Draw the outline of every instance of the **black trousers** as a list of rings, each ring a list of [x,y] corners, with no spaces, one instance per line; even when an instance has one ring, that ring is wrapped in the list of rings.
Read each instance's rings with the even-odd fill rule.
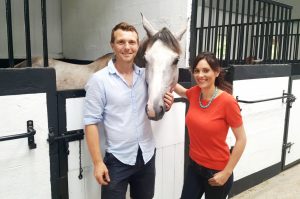
[[[181,199],[200,199],[205,192],[205,199],[226,199],[226,198],[229,193],[233,183],[233,173],[230,177],[226,183],[222,186],[213,186],[209,185],[208,180],[209,178],[213,177],[213,175],[219,171],[206,168],[200,165],[199,165],[192,160],[190,160],[190,164],[188,165],[187,172],[185,178],[182,192]]]

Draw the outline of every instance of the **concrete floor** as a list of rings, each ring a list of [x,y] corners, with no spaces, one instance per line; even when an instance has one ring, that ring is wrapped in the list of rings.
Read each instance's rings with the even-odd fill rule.
[[[299,164],[295,166],[294,166],[266,181],[233,197],[230,199],[300,199],[300,164]]]

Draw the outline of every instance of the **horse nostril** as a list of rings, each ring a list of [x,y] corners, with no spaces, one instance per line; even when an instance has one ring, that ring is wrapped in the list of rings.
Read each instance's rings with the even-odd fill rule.
[[[165,106],[160,106],[160,110],[157,116],[156,116],[159,121],[160,118],[161,120],[165,112]]]

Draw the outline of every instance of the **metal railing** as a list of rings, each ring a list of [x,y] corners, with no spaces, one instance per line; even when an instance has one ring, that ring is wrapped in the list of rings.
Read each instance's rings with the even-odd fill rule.
[[[13,33],[11,5],[11,0],[5,0],[6,12],[7,35],[8,51],[9,66],[12,67],[14,66],[14,58],[13,37]],[[24,0],[24,18],[25,34],[26,50],[26,54],[27,66],[29,67],[32,65],[31,52],[30,27],[29,4],[29,0]],[[48,66],[48,53],[47,32],[47,27],[46,6],[46,0],[41,0],[41,4],[42,24],[43,46],[43,50],[44,66]]]
[[[191,24],[191,44],[190,49],[192,61],[198,53],[205,51],[214,52],[225,67],[231,64],[277,63],[281,63],[296,62],[300,61],[299,43],[300,39],[300,19],[295,19],[291,20],[292,6],[269,0],[201,0],[193,2],[193,8]]]
[[[36,135],[36,131],[33,127],[33,122],[32,120],[28,120],[27,123],[27,133],[23,133],[19,134],[4,136],[0,137],[0,142],[4,141],[15,140],[15,139],[28,138],[28,143],[29,149],[34,149],[36,148],[36,144],[34,138],[35,133]]]
[[[268,99],[254,100],[240,100],[238,96],[236,96],[236,100],[241,103],[251,104],[256,103],[271,101],[281,99],[282,101],[282,103],[284,103],[284,99],[287,99],[287,103],[291,105],[292,102],[295,102],[296,98],[293,94],[285,93],[283,91],[283,95],[279,97],[267,98]]]

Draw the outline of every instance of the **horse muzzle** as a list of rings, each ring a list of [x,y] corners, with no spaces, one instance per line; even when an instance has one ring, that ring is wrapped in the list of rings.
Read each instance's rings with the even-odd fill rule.
[[[157,121],[161,119],[162,119],[163,115],[164,116],[166,108],[164,107],[166,106],[159,106],[156,108],[149,109],[148,106],[149,105],[146,105],[145,110],[147,115],[150,120]]]

